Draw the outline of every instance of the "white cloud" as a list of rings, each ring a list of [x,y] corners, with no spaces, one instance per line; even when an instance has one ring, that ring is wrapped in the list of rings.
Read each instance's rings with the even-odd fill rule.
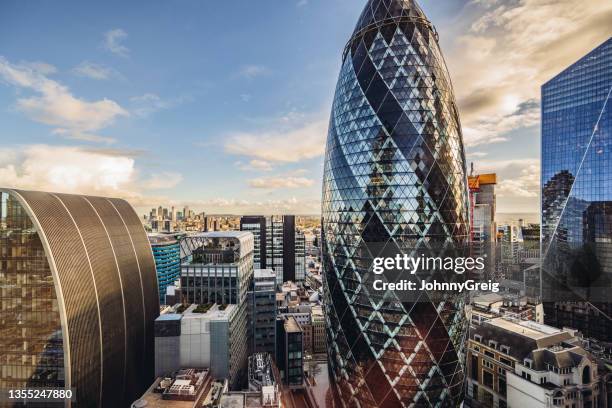
[[[165,189],[169,189],[175,187],[184,179],[180,173],[172,172],[163,172],[158,174],[154,174],[147,179],[142,182],[142,187],[148,190]]]
[[[83,61],[71,71],[75,74],[79,76],[97,80],[104,80],[108,79],[117,74],[112,68],[97,64],[87,61]]]
[[[239,76],[250,79],[270,74],[270,69],[265,66],[261,65],[247,65],[242,67],[239,73]]]
[[[248,163],[244,163],[240,161],[236,162],[236,166],[241,170],[246,171],[270,171],[275,167],[269,162],[264,160],[252,159]]]
[[[540,161],[537,159],[519,159],[511,160],[479,161],[477,165],[476,173],[496,172],[498,176],[497,195],[501,198],[534,198],[539,197],[540,187]]]
[[[309,1],[307,0],[299,0],[296,4],[297,7],[303,7],[307,5],[308,5]]]
[[[0,186],[14,188],[67,193],[86,194],[125,198],[134,206],[148,206],[168,199],[164,197],[155,197],[145,193],[145,190],[155,190],[172,188],[182,180],[182,175],[173,172],[148,175],[144,180],[139,176],[140,172],[136,166],[135,153],[104,149],[89,149],[73,146],[28,145],[0,150]]]
[[[252,95],[245,93],[240,95],[240,99],[244,102],[247,103],[252,99]]]
[[[132,112],[138,116],[144,117],[149,115],[157,111],[168,108],[170,104],[157,95],[152,93],[148,93],[143,95],[130,98],[130,100],[132,103]]]
[[[123,40],[127,37],[127,33],[121,29],[117,28],[107,31],[104,35],[104,41],[102,45],[104,49],[116,55],[124,57],[128,56],[130,51],[126,46],[122,44]]]
[[[609,23],[612,19],[612,3],[607,0],[593,0],[586,2],[579,0],[511,0],[507,1],[487,0],[471,0],[451,26],[440,26],[442,42],[447,41],[450,46],[445,51],[458,100],[466,145],[473,146],[508,141],[508,132],[536,125],[539,121],[539,94],[541,85],[612,35]]]
[[[288,189],[294,189],[298,188],[309,187],[313,185],[314,181],[310,179],[302,177],[269,177],[267,178],[257,178],[249,180],[249,186],[253,188],[262,189],[268,189],[272,190],[285,188]]]
[[[50,191],[90,193],[113,195],[121,193],[126,186],[134,180],[134,159],[130,157],[104,154],[75,147],[60,147],[44,145],[31,145],[21,149],[15,153],[12,162],[0,167],[0,184],[9,187]]]
[[[17,108],[35,121],[55,127],[54,133],[83,140],[88,137],[93,139],[91,132],[95,132],[112,124],[119,116],[129,116],[128,112],[115,102],[106,98],[97,101],[91,102],[75,97],[67,87],[24,64],[12,64],[4,58],[0,56],[0,78],[11,85],[34,92],[34,96],[17,98]]]
[[[327,133],[328,121],[316,118],[297,118],[293,115],[287,115],[271,125],[274,130],[263,130],[259,132],[247,132],[230,135],[224,149],[229,153],[256,158],[262,160],[274,162],[296,162],[321,156],[324,152]]]

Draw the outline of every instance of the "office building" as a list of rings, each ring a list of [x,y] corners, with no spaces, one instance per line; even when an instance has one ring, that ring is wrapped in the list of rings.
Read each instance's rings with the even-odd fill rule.
[[[547,323],[558,327],[569,326],[579,329],[585,336],[607,341],[612,338],[612,309],[608,294],[612,288],[612,198],[612,184],[609,179],[612,172],[612,106],[610,101],[612,88],[612,37],[542,86],[542,170],[541,174],[542,196],[542,287]],[[578,303],[568,310],[568,302]]]
[[[253,233],[254,237],[254,269],[264,269],[267,267],[266,250],[266,244],[267,240],[266,235],[267,228],[266,227],[266,217],[262,216],[245,216],[240,218],[240,231],[247,231]]]
[[[300,388],[303,386],[304,374],[303,369],[304,365],[303,360],[304,356],[303,333],[301,327],[293,316],[287,316],[277,318],[277,348],[276,361],[284,384],[291,388]]]
[[[266,353],[275,354],[276,336],[275,337],[276,323],[276,275],[274,271],[270,269],[258,269],[254,271],[253,288],[250,293],[249,306],[249,314],[251,349],[253,353]]]
[[[471,406],[512,407],[597,407],[599,398],[599,375],[596,361],[582,346],[574,331],[566,329],[562,330],[534,322],[503,318],[495,318],[472,327],[468,344],[468,373],[466,402]]]
[[[178,240],[174,235],[164,234],[149,234],[149,240],[153,252],[157,273],[160,304],[166,304],[166,293],[167,287],[173,285],[180,276],[180,248]]]
[[[312,307],[311,315],[312,329],[312,353],[319,354],[326,353],[327,349],[326,343],[325,318],[322,306],[318,305]]]
[[[337,406],[457,406],[463,397],[463,363],[467,323],[464,313],[465,299],[459,294],[438,294],[420,302],[393,302],[393,292],[382,302],[381,294],[367,293],[360,278],[367,273],[373,257],[358,249],[378,243],[397,245],[399,252],[410,253],[452,242],[459,248],[469,243],[469,201],[462,133],[451,82],[438,43],[438,34],[415,0],[369,0],[365,6],[353,34],[344,50],[341,69],[333,103],[326,149],[322,203],[322,256],[330,370]]]
[[[244,318],[238,305],[194,304],[187,307],[181,306],[172,313],[162,314],[155,320],[155,376],[166,376],[177,370],[192,367],[208,368],[212,376],[219,379],[228,379],[231,386],[235,388],[240,385],[247,366],[247,344],[246,339],[247,333]]]
[[[210,303],[227,304],[247,304],[247,295],[253,276],[253,258],[254,238],[251,233],[238,231],[213,232],[191,234],[181,238],[181,289],[184,302],[202,304]]]
[[[254,262],[257,268],[275,270],[277,278],[277,285],[287,281],[303,281],[305,277],[305,237],[303,232],[296,228],[295,215],[284,215],[267,217],[261,216],[245,216],[240,219],[240,230],[253,232],[255,242],[254,245],[255,249]]]
[[[159,299],[154,261],[146,234],[140,219],[127,202],[118,199],[2,189],[0,198],[0,389],[48,388],[52,387],[73,388],[78,406],[127,406],[145,391],[153,379],[153,323],[159,312]]]

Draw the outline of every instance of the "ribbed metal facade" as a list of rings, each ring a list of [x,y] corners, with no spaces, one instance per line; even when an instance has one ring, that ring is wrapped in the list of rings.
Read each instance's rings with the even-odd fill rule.
[[[14,190],[0,190],[14,199],[25,209],[38,233],[50,267],[59,309],[64,347],[65,386],[76,389],[76,403],[72,406],[127,406],[141,395],[153,379],[154,348],[153,323],[159,312],[159,302],[154,261],[148,239],[137,215],[128,203],[118,199]],[[24,305],[36,299],[22,299]],[[0,354],[5,343],[0,338]],[[29,262],[26,256],[22,262]]]
[[[463,295],[422,292],[418,302],[401,302],[393,293],[371,294],[363,281],[373,257],[369,249],[374,245],[394,246],[402,253],[413,254],[448,246],[461,248],[469,239],[468,196],[462,134],[451,83],[439,46],[435,30],[414,0],[369,0],[345,49],[331,114],[325,161],[322,213],[322,240],[329,363],[337,402],[348,407],[459,407],[463,394],[465,337],[467,329]]]

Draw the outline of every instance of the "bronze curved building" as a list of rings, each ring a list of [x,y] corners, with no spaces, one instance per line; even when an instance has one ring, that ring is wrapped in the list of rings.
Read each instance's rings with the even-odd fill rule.
[[[137,399],[153,380],[153,324],[160,311],[154,260],[148,240],[138,216],[126,201],[118,199],[27,191],[0,189],[0,388],[57,387],[72,388],[75,393],[74,402],[65,404],[79,407],[102,406],[123,407]]]

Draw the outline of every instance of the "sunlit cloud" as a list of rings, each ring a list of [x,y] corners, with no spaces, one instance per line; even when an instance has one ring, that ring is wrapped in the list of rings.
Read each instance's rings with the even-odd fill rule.
[[[80,140],[103,141],[95,132],[114,123],[117,118],[123,116],[129,116],[128,112],[117,103],[107,98],[91,102],[75,97],[67,87],[56,81],[49,78],[41,72],[26,64],[13,64],[4,58],[0,56],[0,79],[7,83],[20,89],[34,92],[32,96],[19,97],[16,102],[17,109],[25,114],[34,121],[55,127],[53,133],[62,136]],[[104,138],[107,142],[113,140],[109,138]]]
[[[245,156],[272,162],[293,163],[322,156],[324,152],[327,133],[328,121],[318,117],[310,118],[287,115],[280,118],[274,123],[259,131],[236,133],[229,136],[225,148],[226,152],[237,155]]]
[[[268,177],[266,178],[259,178],[251,179],[248,183],[250,187],[260,189],[268,189],[272,190],[279,189],[293,189],[307,187],[314,185],[314,180],[302,177]]]

